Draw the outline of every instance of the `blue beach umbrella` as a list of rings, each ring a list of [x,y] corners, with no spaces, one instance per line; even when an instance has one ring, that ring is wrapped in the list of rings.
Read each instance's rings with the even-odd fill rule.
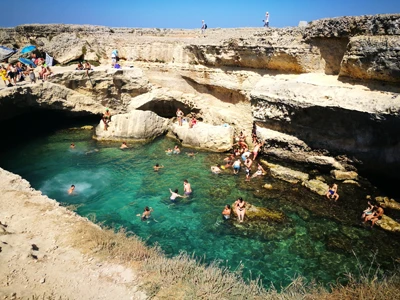
[[[23,54],[24,54],[34,51],[36,48],[36,46],[30,45],[28,46],[27,46],[22,49],[21,49],[20,53]]]
[[[22,63],[26,65],[28,65],[34,68],[36,68],[36,66],[33,62],[33,61],[30,60],[25,58],[19,58],[18,60]]]

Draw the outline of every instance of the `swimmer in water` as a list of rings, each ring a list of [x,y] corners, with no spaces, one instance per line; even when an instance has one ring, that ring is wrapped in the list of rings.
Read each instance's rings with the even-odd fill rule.
[[[185,154],[189,157],[191,157],[195,158],[195,155],[199,153],[190,152]]]
[[[165,149],[165,152],[167,155],[171,155],[173,152],[174,151],[170,148],[169,147],[166,151]]]
[[[74,149],[75,148],[75,144],[73,143],[71,143],[70,146],[71,149]]]
[[[188,195],[187,196],[192,194],[192,191],[190,183],[189,184],[187,180],[184,180],[184,195]]]
[[[226,220],[230,219],[231,215],[231,208],[229,204],[227,204],[222,212],[222,217],[223,215],[224,220]]]
[[[69,196],[70,195],[73,194],[73,193],[75,189],[75,185],[71,185],[71,186],[68,191]]]
[[[182,197],[180,198],[185,198],[188,196],[183,196],[179,194],[178,193],[178,189],[175,189],[175,191],[172,191],[170,188],[169,190],[171,194],[170,199],[171,201],[175,201],[177,199],[175,198]]]
[[[147,205],[144,209],[144,211],[141,217],[141,220],[144,221],[150,218],[151,214],[152,211],[153,213],[153,209],[148,207]]]
[[[155,164],[157,165],[153,166],[154,171],[156,172],[160,171],[158,170],[165,167],[162,165],[160,166],[159,164]]]
[[[120,145],[120,149],[123,149],[130,148],[128,147],[126,142],[122,142],[121,147]]]
[[[178,146],[179,145],[175,145],[173,152],[173,154],[180,154],[181,151],[180,150]]]

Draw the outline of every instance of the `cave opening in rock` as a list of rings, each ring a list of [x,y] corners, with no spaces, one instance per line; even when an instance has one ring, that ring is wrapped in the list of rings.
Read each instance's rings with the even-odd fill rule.
[[[176,112],[178,108],[182,110],[185,115],[187,115],[190,113],[194,113],[196,114],[200,112],[200,109],[193,108],[184,103],[177,100],[160,100],[154,99],[137,108],[139,110],[147,110],[151,111],[155,113],[161,117],[167,118],[171,118],[176,117]]]
[[[75,127],[80,127],[86,125],[97,125],[101,117],[93,114],[83,115],[80,113],[75,113],[42,109],[29,109],[23,113],[10,119],[0,121],[0,132],[2,137],[3,145],[13,145],[13,147],[23,144],[30,140],[40,137],[44,137],[49,135],[60,129],[65,129]]]

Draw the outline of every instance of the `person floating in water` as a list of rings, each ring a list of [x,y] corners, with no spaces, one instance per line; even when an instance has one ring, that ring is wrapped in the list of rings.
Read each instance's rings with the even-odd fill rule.
[[[70,195],[73,194],[75,189],[75,185],[71,185],[71,186],[68,191],[69,196]]]
[[[224,210],[222,211],[222,215],[224,219],[225,220],[226,220],[230,219],[231,215],[231,208],[229,204],[226,204]]]
[[[141,217],[142,222],[143,221],[148,220],[151,216],[151,212],[153,212],[153,209],[148,207],[147,205],[144,209],[144,211]]]
[[[190,152],[185,154],[189,157],[191,157],[195,158],[195,155],[199,153]]]
[[[184,195],[187,195],[188,196],[192,194],[191,184],[186,180],[184,180]]]
[[[326,192],[326,197],[329,199],[334,199],[336,202],[339,198],[339,196],[337,192],[338,188],[339,187],[335,184],[334,184],[330,186],[327,193]]]
[[[75,144],[73,143],[70,144],[70,149],[74,149],[75,148]]]
[[[241,196],[236,200],[235,205],[236,211],[238,218],[238,220],[241,224],[244,220],[244,218],[246,210],[245,205],[246,207],[246,203]]]
[[[126,149],[130,147],[128,147],[126,142],[122,142],[121,147],[120,145],[120,149]]]
[[[161,167],[158,163],[154,166],[153,167],[154,171],[156,172],[160,171],[158,170],[165,167],[162,165],[161,164]]]
[[[187,196],[183,196],[179,194],[178,193],[178,189],[175,189],[175,191],[172,191],[170,188],[169,190],[171,194],[170,199],[171,201],[175,201],[176,199],[176,198],[180,197],[181,198],[187,198]]]
[[[174,151],[170,148],[169,147],[166,151],[165,149],[165,152],[167,155],[171,155],[173,152]]]

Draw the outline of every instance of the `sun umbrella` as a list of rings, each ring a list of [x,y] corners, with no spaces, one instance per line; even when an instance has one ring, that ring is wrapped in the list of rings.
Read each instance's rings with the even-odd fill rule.
[[[36,48],[36,46],[30,45],[28,46],[27,46],[22,49],[21,49],[20,53],[23,54],[24,54],[34,51]]]
[[[18,51],[13,49],[12,49],[2,46],[0,46],[0,62],[4,60],[5,60],[10,57],[15,53]]]
[[[31,67],[36,68],[36,66],[33,62],[33,61],[30,60],[25,58],[19,58],[18,60],[22,63],[26,65],[33,66]]]

